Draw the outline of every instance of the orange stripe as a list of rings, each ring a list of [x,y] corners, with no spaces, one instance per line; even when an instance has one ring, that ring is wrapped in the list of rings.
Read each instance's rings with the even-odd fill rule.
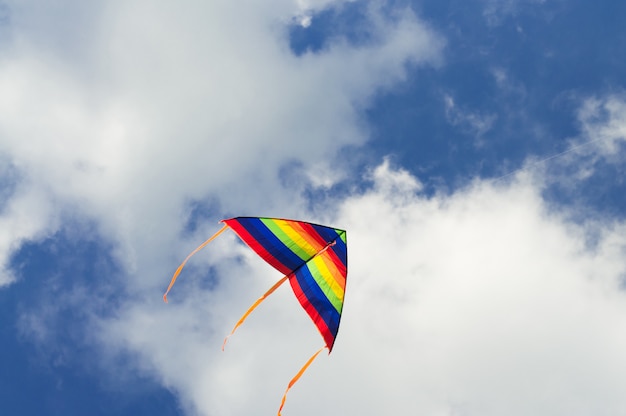
[[[300,222],[296,222],[291,225],[299,234],[301,234],[303,239],[308,242],[311,246],[315,247],[318,251],[324,247],[327,243],[321,237],[314,228],[315,227],[310,226],[306,228]],[[311,234],[313,233],[317,234],[317,237]]]
[[[271,227],[269,224],[270,220],[264,220],[264,222],[272,232],[278,231],[280,234],[276,234],[276,235],[283,243],[303,260],[306,261],[312,256],[320,250],[319,244],[311,244],[311,240],[306,238],[308,235],[303,235],[300,229],[295,227],[296,224],[290,221],[282,220],[271,220]],[[285,237],[289,241],[282,241]]]
[[[337,280],[333,274],[328,268],[322,257],[318,257],[308,262],[308,269],[312,276],[315,282],[328,300],[334,307],[338,313],[341,313],[344,296],[344,289],[338,284]]]
[[[339,268],[337,264],[332,259],[328,254],[324,253],[320,258],[326,266],[334,279],[341,288],[345,290],[345,285],[346,281],[345,276],[345,267]]]

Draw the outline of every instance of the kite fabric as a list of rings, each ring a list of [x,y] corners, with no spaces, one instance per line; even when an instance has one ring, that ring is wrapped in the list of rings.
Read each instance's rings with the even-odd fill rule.
[[[273,218],[251,217],[238,217],[220,221],[225,225],[220,230],[187,256],[175,272],[163,298],[167,303],[167,295],[189,258],[203,248],[228,228],[234,231],[249,247],[274,268],[285,275],[251,306],[237,323],[224,341],[223,349],[228,339],[260,303],[288,279],[297,299],[314,323],[324,340],[325,345],[312,356],[290,382],[283,396],[278,414],[280,416],[287,393],[321,351],[325,348],[331,353],[337,335],[343,307],[347,273],[347,248],[346,231],[301,221]]]

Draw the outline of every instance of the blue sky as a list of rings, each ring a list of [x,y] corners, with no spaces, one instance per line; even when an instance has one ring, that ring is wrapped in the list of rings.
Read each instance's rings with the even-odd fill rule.
[[[283,414],[415,414],[446,416],[623,414],[626,410],[622,387],[626,381],[626,293],[626,188],[625,3],[614,1],[510,0],[374,1],[317,0],[253,2],[74,1],[0,0],[0,337],[0,396],[4,415],[242,415],[275,413],[287,382],[322,341],[286,286],[261,305],[221,353],[221,342],[241,313],[280,277],[228,233],[192,259],[164,305],[160,298],[175,268],[187,253],[219,228],[218,220],[243,214],[303,219],[347,229],[350,266],[344,316],[333,355],[320,357],[291,393]]]

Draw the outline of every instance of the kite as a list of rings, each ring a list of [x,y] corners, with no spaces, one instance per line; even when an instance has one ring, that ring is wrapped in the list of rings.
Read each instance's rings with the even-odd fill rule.
[[[339,327],[344,301],[347,273],[347,248],[346,231],[307,222],[274,218],[250,217],[237,217],[220,221],[224,224],[221,229],[188,255],[176,270],[162,299],[167,303],[167,296],[189,258],[206,246],[229,227],[239,238],[268,263],[284,275],[281,279],[277,282],[247,310],[224,341],[222,350],[230,337],[260,303],[283,283],[288,280],[296,297],[319,331],[325,343],[305,364],[290,382],[284,393],[278,412],[280,416],[288,392],[317,356],[326,348],[329,354],[333,348]]]

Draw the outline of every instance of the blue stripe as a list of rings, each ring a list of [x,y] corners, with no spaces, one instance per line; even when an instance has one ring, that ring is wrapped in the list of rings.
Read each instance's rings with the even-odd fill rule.
[[[325,241],[330,242],[335,241],[335,245],[331,248],[337,255],[344,265],[347,265],[347,249],[346,245],[341,238],[339,233],[345,233],[345,231],[323,226],[311,224],[316,231]]]
[[[334,246],[330,246],[333,251],[341,261],[346,267],[347,269],[347,247],[346,245],[340,237],[339,237],[334,241],[336,242]]]
[[[308,267],[303,267],[295,273],[295,277],[303,292],[310,304],[314,307],[329,329],[330,333],[335,337],[338,331],[340,315],[314,279]]]
[[[327,242],[331,242],[338,238],[338,234],[336,230],[332,228],[315,224],[310,224],[321,237]]]
[[[304,263],[302,259],[290,250],[260,219],[256,218],[243,217],[236,219],[250,234],[258,244],[262,245],[270,254],[290,270],[294,270],[299,267]]]

